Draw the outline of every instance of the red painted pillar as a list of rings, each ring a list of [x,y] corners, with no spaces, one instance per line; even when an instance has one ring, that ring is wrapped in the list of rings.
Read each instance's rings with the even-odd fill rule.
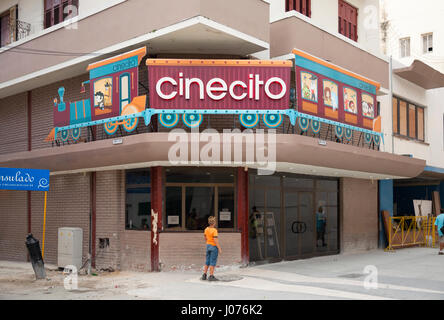
[[[162,185],[162,167],[151,167],[151,209],[152,207],[151,216],[151,271],[160,271],[159,260],[159,233],[162,227],[162,200],[163,196]]]
[[[237,201],[238,223],[238,228],[241,232],[241,258],[243,264],[248,264],[249,260],[249,242],[248,235],[249,237],[248,224],[249,220],[248,211],[249,206],[248,203],[248,172],[243,168],[238,168],[237,173]]]

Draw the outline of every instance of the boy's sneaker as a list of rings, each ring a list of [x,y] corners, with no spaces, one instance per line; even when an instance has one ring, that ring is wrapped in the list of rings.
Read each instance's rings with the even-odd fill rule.
[[[203,274],[201,278],[201,280],[207,280],[207,274]]]
[[[208,279],[208,281],[218,281],[218,279],[213,276],[215,275],[210,275]]]

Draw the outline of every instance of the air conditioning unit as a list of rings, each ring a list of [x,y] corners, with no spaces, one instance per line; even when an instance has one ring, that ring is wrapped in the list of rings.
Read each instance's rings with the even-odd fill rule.
[[[67,266],[72,265],[76,267],[78,272],[82,266],[82,256],[83,234],[83,230],[80,228],[73,228],[65,227],[58,229],[58,261],[57,263],[59,268],[64,268]]]

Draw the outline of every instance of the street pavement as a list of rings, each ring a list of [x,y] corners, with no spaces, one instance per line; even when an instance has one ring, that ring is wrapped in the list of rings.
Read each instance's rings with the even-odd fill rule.
[[[236,266],[227,266],[216,269],[216,275],[221,281],[213,282],[199,280],[201,273],[197,270],[151,273],[129,272],[103,272],[96,276],[78,275],[78,290],[66,290],[64,284],[65,275],[54,267],[48,266],[47,280],[34,280],[34,275],[30,263],[23,263],[0,261],[0,299],[95,299],[99,300],[108,299],[191,300],[350,300],[389,300],[393,299],[436,300],[444,300],[444,255],[437,255],[437,249],[429,248],[410,248],[389,252],[377,250],[360,254],[338,255],[244,267]]]

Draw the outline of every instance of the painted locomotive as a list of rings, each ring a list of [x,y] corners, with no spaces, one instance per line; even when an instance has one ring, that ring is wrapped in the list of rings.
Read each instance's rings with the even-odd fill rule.
[[[90,80],[82,84],[82,89],[86,84],[90,84],[90,99],[67,103],[63,102],[64,88],[59,88],[59,101],[54,100],[54,127],[46,141],[56,140],[59,132],[61,141],[67,141],[70,136],[74,140],[79,140],[81,128],[94,125],[103,125],[106,133],[110,135],[115,134],[120,124],[129,133],[137,127],[140,118],[144,119],[145,125],[149,125],[152,116],[158,115],[159,123],[168,128],[176,127],[180,115],[184,124],[191,128],[201,125],[204,115],[238,115],[241,124],[246,128],[252,128],[258,125],[260,118],[268,128],[275,128],[282,124],[283,116],[288,116],[291,124],[300,128],[304,132],[310,127],[314,133],[319,133],[322,123],[334,126],[336,137],[351,140],[354,130],[364,134],[364,141],[369,144],[373,141],[378,146],[381,141],[380,118],[376,113],[376,93],[379,88],[379,84],[297,50],[292,51],[295,55],[296,88],[290,88],[291,73],[293,66],[292,61],[264,60],[215,60],[147,59],[149,98],[149,106],[146,105],[147,96],[138,96],[138,68],[142,58],[146,55],[146,48],[142,48],[88,65]],[[290,108],[290,95],[295,99],[295,108]]]
[[[110,135],[115,133],[121,124],[126,131],[131,132],[137,127],[139,118],[146,108],[146,96],[138,96],[138,67],[142,58],[146,55],[146,48],[141,48],[127,53],[91,64],[87,68],[91,79],[81,84],[83,89],[85,85],[90,84],[90,98],[69,103],[64,102],[65,89],[62,87],[58,89],[59,101],[54,98],[54,128],[46,140],[50,141],[55,139],[59,132],[61,141],[66,141],[71,137],[75,141],[79,139],[82,127],[103,124],[105,132]]]

